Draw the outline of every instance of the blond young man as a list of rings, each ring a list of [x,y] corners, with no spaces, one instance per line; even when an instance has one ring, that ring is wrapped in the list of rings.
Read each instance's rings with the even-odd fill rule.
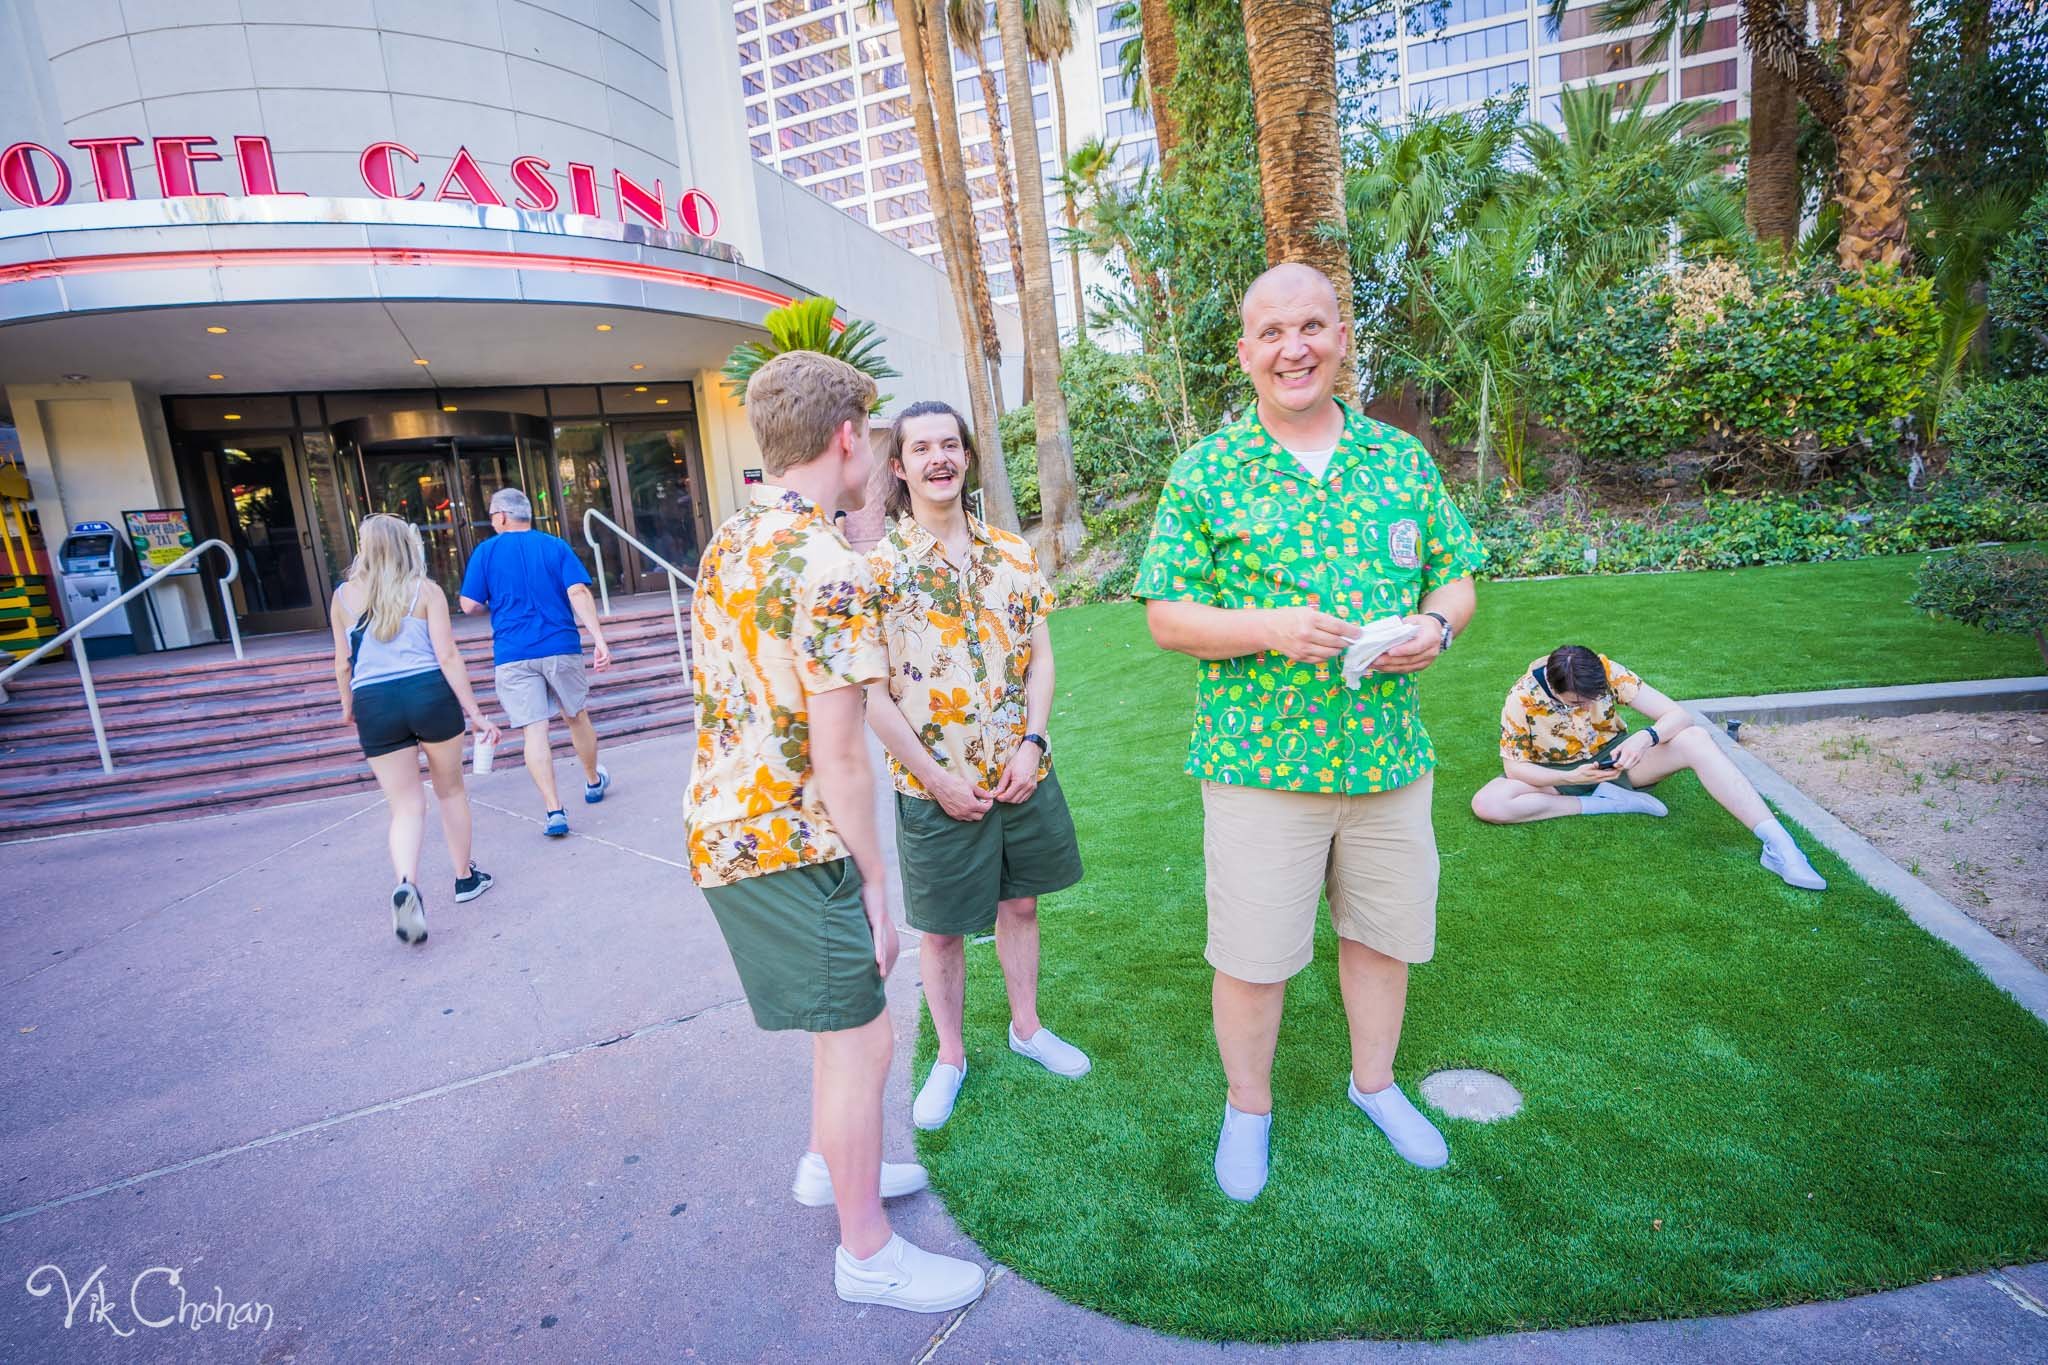
[[[1169,472],[1133,595],[1147,601],[1147,622],[1158,645],[1197,658],[1197,713],[1186,771],[1204,782],[1205,850],[1215,1033],[1229,1091],[1213,1169],[1224,1194],[1248,1202],[1266,1185],[1273,1105],[1272,1069],[1287,980],[1310,963],[1319,898],[1327,891],[1339,947],[1339,978],[1351,1039],[1349,1097],[1409,1163],[1431,1169],[1449,1161],[1445,1140],[1392,1079],[1411,966],[1433,956],[1439,867],[1430,812],[1434,752],[1420,719],[1416,680],[1471,618],[1482,551],[1417,440],[1349,409],[1333,395],[1351,346],[1329,279],[1304,264],[1269,269],[1244,295],[1238,357],[1258,400],[1239,420],[1186,450]],[[1340,660],[1367,622],[1398,617],[1413,633],[1380,656],[1359,688],[1346,685]]]
[[[869,689],[868,723],[889,750],[896,793],[897,839],[907,918],[920,933],[920,973],[938,1041],[937,1059],[913,1106],[913,1121],[932,1130],[948,1121],[966,1073],[963,1027],[966,937],[994,929],[1011,1015],[1009,1048],[1061,1076],[1078,1077],[1090,1070],[1089,1057],[1040,1023],[1038,897],[1076,884],[1083,874],[1073,822],[1052,767],[1046,730],[1054,693],[1053,657],[1047,621],[1054,598],[1026,541],[967,513],[963,494],[975,457],[974,442],[957,410],[929,400],[909,406],[893,426],[889,448],[891,529],[871,553],[886,631],[889,677]]]
[[[873,581],[865,563],[833,526],[836,510],[860,507],[873,462],[867,431],[875,385],[853,367],[813,352],[791,352],[764,364],[747,385],[746,409],[767,476],[751,503],[724,522],[704,554],[693,608],[697,741],[687,822],[691,868],[728,944],[755,1020],[762,1029],[804,1029],[813,1035],[811,1138],[792,1189],[800,1203],[837,1206],[840,1228],[834,1286],[841,1299],[928,1312],[948,1311],[978,1298],[985,1276],[977,1264],[924,1251],[893,1233],[880,1200],[926,1186],[922,1166],[882,1164],[882,1098],[894,1043],[882,984],[898,953],[897,935],[888,913],[862,713],[864,689],[886,673]]]

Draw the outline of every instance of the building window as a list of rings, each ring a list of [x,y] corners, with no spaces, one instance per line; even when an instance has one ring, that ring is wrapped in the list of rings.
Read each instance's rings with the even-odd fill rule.
[[[864,224],[869,223],[869,216],[867,207],[864,203],[853,201],[839,205],[840,209],[849,216]]]
[[[738,44],[738,50],[740,59],[743,65],[758,65],[762,59],[761,47],[759,41],[749,41]]]
[[[1688,131],[1696,134],[1710,128],[1735,121],[1737,114],[1737,105],[1732,102],[1724,102],[1695,119],[1688,126]]]
[[[801,149],[813,144],[859,132],[857,117],[854,111],[850,109],[812,120],[785,125],[778,132],[780,145],[787,150]]]
[[[868,112],[867,122],[870,129],[893,123],[906,121],[912,118],[908,95],[870,102],[866,105]]]
[[[1681,95],[1688,98],[1735,90],[1737,83],[1737,62],[1730,59],[1686,68],[1681,72]]]
[[[771,136],[765,132],[750,136],[750,148],[754,156],[758,158],[766,158],[771,154],[773,147]]]
[[[1592,45],[1544,59],[1546,83],[1580,81],[1595,76],[1662,61],[1665,55],[1665,45],[1647,37],[1632,42],[1620,41]]]
[[[778,118],[789,119],[816,113],[852,102],[854,97],[853,84],[850,79],[842,79],[790,94],[778,96],[775,102]]]
[[[1525,51],[1528,45],[1528,28],[1525,20],[1409,45],[1408,55],[1411,72],[1424,72]]]
[[[895,161],[871,169],[877,191],[901,189],[915,185],[921,186],[925,177],[921,164],[916,160]]]
[[[863,63],[898,62],[901,56],[900,33],[893,31],[861,37],[856,44]],[[900,76],[897,84],[902,83]]]
[[[1149,112],[1132,109],[1117,109],[1108,111],[1105,116],[1106,131],[1113,139],[1151,133],[1154,127]]]
[[[850,198],[863,196],[867,193],[865,177],[859,172],[855,172],[830,179],[809,183],[804,187],[827,201],[835,204]]]
[[[918,151],[914,133],[908,128],[897,128],[872,136],[868,140],[869,156],[875,160],[879,160]]]
[[[763,78],[759,71],[743,72],[742,79],[743,93],[747,95],[761,94],[765,92],[765,86]]]
[[[799,155],[784,156],[780,169],[785,175],[799,179],[854,167],[860,165],[860,150],[857,142],[848,142],[831,147],[808,150]]]
[[[1474,103],[1505,94],[1527,83],[1528,66],[1527,62],[1516,62],[1413,83],[1411,87],[1413,107],[1417,109],[1446,109]]]
[[[834,15],[769,33],[767,40],[768,54],[779,56],[833,41],[841,37],[843,33],[838,15]]]
[[[1117,12],[1123,6],[1119,3],[1100,5],[1096,8],[1097,31],[1106,34],[1126,27],[1117,21]],[[1131,7],[1135,10],[1135,4]]]
[[[1441,32],[1464,24],[1524,11],[1523,0],[1447,0],[1440,9],[1436,4],[1418,4],[1407,10],[1408,30],[1411,36],[1421,36],[1433,32]]]
[[[801,17],[813,11],[832,8],[839,0],[767,0],[765,12],[768,23],[773,24],[782,21]]]
[[[768,109],[765,103],[750,103],[745,106],[747,127],[752,128],[761,127],[769,121]]]
[[[888,228],[883,234],[907,248],[914,250],[937,244],[936,224],[928,220],[904,226]]]
[[[878,200],[875,205],[876,216],[879,221],[886,222],[929,214],[932,210],[928,194],[923,189],[912,193]]]
[[[1336,42],[1339,52],[1359,51],[1394,40],[1397,30],[1397,19],[1394,10],[1389,9],[1361,18],[1336,25]]]
[[[736,8],[734,18],[736,32],[743,35],[759,29],[759,19],[757,11],[750,3]]]
[[[774,66],[771,70],[774,85],[779,88],[834,74],[845,69],[851,63],[847,52],[843,47],[822,50],[803,57]]]

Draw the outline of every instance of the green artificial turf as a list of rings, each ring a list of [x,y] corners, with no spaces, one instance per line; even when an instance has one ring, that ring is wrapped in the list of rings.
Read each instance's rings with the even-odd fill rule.
[[[1423,680],[1425,713],[1441,755],[1435,809],[1443,866],[1437,958],[1415,972],[1397,1078],[1414,1098],[1423,1075],[1448,1066],[1499,1071],[1527,1095],[1520,1115],[1492,1126],[1444,1120],[1452,1164],[1436,1173],[1406,1167],[1345,1098],[1348,1049],[1327,922],[1314,965],[1291,982],[1276,1067],[1271,1183],[1249,1207],[1222,1197],[1209,1169],[1225,1090],[1210,1028],[1198,785],[1182,774],[1195,664],[1154,648],[1135,604],[1081,608],[1054,617],[1060,695],[1052,733],[1090,872],[1082,885],[1043,903],[1043,1018],[1095,1059],[1087,1079],[1060,1080],[1006,1050],[1004,998],[993,945],[969,949],[968,1080],[950,1125],[918,1146],[952,1215],[991,1257],[1064,1298],[1133,1322],[1201,1338],[1429,1337],[1712,1313],[1855,1293],[2048,1255],[2048,1031],[1809,839],[1830,892],[1790,890],[1756,865],[1757,845],[1687,775],[1659,787],[1672,815],[1482,827],[1465,802],[1496,769],[1495,723],[1502,694],[1528,660],[1567,640],[1609,651],[1674,697],[2037,673],[2033,646],[1933,621],[1906,607],[1913,559],[1696,574],[1482,585],[1476,625]],[[928,1018],[918,1045],[919,1079],[934,1055]]]

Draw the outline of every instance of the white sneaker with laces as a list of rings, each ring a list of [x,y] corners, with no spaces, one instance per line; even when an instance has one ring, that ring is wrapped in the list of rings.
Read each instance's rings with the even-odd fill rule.
[[[791,1193],[798,1203],[810,1207],[822,1207],[834,1204],[834,1190],[828,1166],[820,1152],[807,1152],[799,1161]],[[924,1167],[916,1163],[893,1163],[884,1161],[880,1169],[880,1192],[882,1198],[889,1199],[921,1191],[927,1187],[928,1175]]]
[[[957,1068],[949,1064],[936,1063],[914,1101],[913,1122],[919,1129],[934,1130],[943,1126],[951,1116],[959,1091],[964,1081],[965,1069],[964,1064]]]
[[[915,1312],[938,1313],[963,1307],[979,1297],[987,1280],[983,1268],[972,1262],[925,1251],[895,1234],[888,1243],[871,1257],[858,1261],[841,1245],[835,1252],[835,1287],[839,1298],[848,1302],[880,1304]]]
[[[1214,1171],[1219,1186],[1229,1198],[1249,1203],[1261,1192],[1268,1179],[1271,1114],[1251,1114],[1240,1111],[1227,1103],[1214,1162]]]
[[[1795,888],[1818,891],[1827,889],[1827,882],[1812,866],[1801,850],[1794,846],[1782,849],[1766,842],[1760,857],[1760,865]]]
[[[1391,1084],[1382,1090],[1368,1095],[1359,1090],[1354,1080],[1349,1080],[1348,1091],[1350,1100],[1370,1118],[1389,1140],[1397,1154],[1410,1163],[1424,1169],[1437,1169],[1447,1164],[1449,1157],[1447,1145],[1441,1133],[1430,1120],[1414,1107],[1397,1085]]]
[[[1014,1052],[1038,1062],[1054,1074],[1069,1077],[1078,1077],[1088,1073],[1092,1065],[1090,1059],[1077,1048],[1057,1036],[1048,1028],[1043,1027],[1029,1040],[1020,1039],[1013,1024],[1009,1029],[1009,1046]]]

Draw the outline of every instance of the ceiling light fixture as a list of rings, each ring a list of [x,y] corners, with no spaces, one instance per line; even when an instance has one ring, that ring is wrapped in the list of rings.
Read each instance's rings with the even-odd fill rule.
[[[670,401],[667,397],[662,397],[655,400],[656,405],[667,405]]]
[[[412,362],[417,366],[426,366],[430,363],[428,359],[416,357]]]
[[[204,328],[208,334],[219,335],[226,334],[229,330],[227,327],[219,325],[211,325]]]
[[[596,325],[595,330],[601,333],[613,331],[613,324],[605,323],[600,323]]]
[[[646,368],[645,363],[635,363],[631,364],[630,369],[635,372],[642,371]]]
[[[458,406],[454,404],[443,404],[441,410],[448,413],[452,413],[458,411]]]
[[[224,374],[218,373],[209,373],[207,377],[209,380],[218,381],[224,380]]]
[[[632,389],[636,393],[644,393],[648,392],[648,386],[644,385],[637,385]]]
[[[228,421],[237,421],[242,420],[242,415],[238,413],[225,413],[224,418]]]

